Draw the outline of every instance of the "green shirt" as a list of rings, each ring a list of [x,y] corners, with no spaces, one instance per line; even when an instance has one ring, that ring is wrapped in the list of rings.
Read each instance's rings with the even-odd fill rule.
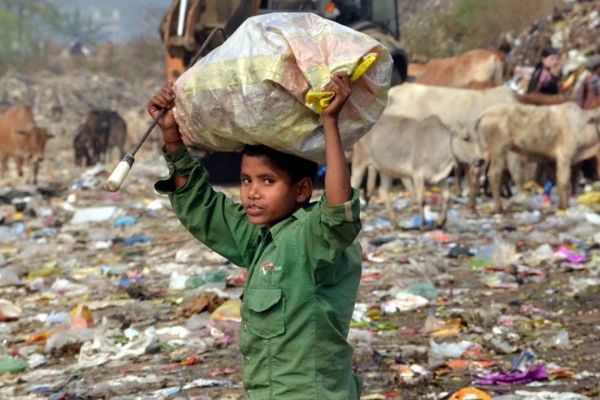
[[[155,190],[168,194],[175,213],[182,223],[196,238],[237,265],[248,268],[248,278],[244,289],[240,338],[240,348],[244,358],[244,385],[249,399],[278,399],[351,400],[360,398],[361,383],[351,369],[352,349],[346,341],[361,275],[361,250],[356,238],[361,228],[358,192],[354,192],[351,200],[341,205],[332,206],[327,204],[325,199],[306,208],[299,209],[286,219],[269,229],[250,223],[242,206],[216,191],[208,183],[208,175],[197,160],[191,158],[183,146],[177,153],[170,157],[165,155],[170,172],[189,176],[186,185],[173,191],[171,179],[157,182]]]

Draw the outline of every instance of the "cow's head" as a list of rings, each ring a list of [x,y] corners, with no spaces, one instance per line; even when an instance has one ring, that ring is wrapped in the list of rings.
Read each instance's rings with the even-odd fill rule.
[[[461,162],[469,164],[475,167],[481,167],[484,163],[484,155],[481,144],[476,133],[465,123],[459,122],[452,128],[451,149],[453,156]]]

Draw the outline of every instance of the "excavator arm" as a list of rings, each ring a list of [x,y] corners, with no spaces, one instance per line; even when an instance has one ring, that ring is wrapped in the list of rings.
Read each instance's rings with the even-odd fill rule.
[[[209,36],[213,29],[222,28],[228,36],[249,17],[256,15],[260,0],[173,0],[172,4],[162,21],[160,28],[160,34],[165,46],[166,79],[175,79],[179,76],[188,68],[191,61]],[[206,48],[207,53],[222,43],[224,38],[215,34]]]

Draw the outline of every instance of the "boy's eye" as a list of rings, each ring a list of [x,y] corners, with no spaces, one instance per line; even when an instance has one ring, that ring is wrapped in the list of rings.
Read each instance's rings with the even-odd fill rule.
[[[275,183],[276,182],[272,179],[270,178],[266,178],[265,177],[264,182],[266,185],[271,185]]]
[[[241,179],[241,183],[245,185],[249,184],[250,183],[250,179],[246,177],[242,177]]]

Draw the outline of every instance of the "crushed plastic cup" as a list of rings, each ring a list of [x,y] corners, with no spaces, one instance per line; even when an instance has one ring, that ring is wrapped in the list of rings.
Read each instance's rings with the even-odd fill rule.
[[[7,300],[0,299],[0,321],[11,321],[18,320],[23,315],[21,308],[15,305],[11,302]]]
[[[392,314],[398,312],[403,312],[413,310],[425,306],[430,303],[427,298],[410,293],[406,292],[400,292],[395,295],[396,298],[386,301],[381,304],[381,309],[384,314]]]
[[[0,357],[0,376],[7,373],[14,374],[22,372],[28,369],[28,364],[24,361],[20,359],[12,357]]]

